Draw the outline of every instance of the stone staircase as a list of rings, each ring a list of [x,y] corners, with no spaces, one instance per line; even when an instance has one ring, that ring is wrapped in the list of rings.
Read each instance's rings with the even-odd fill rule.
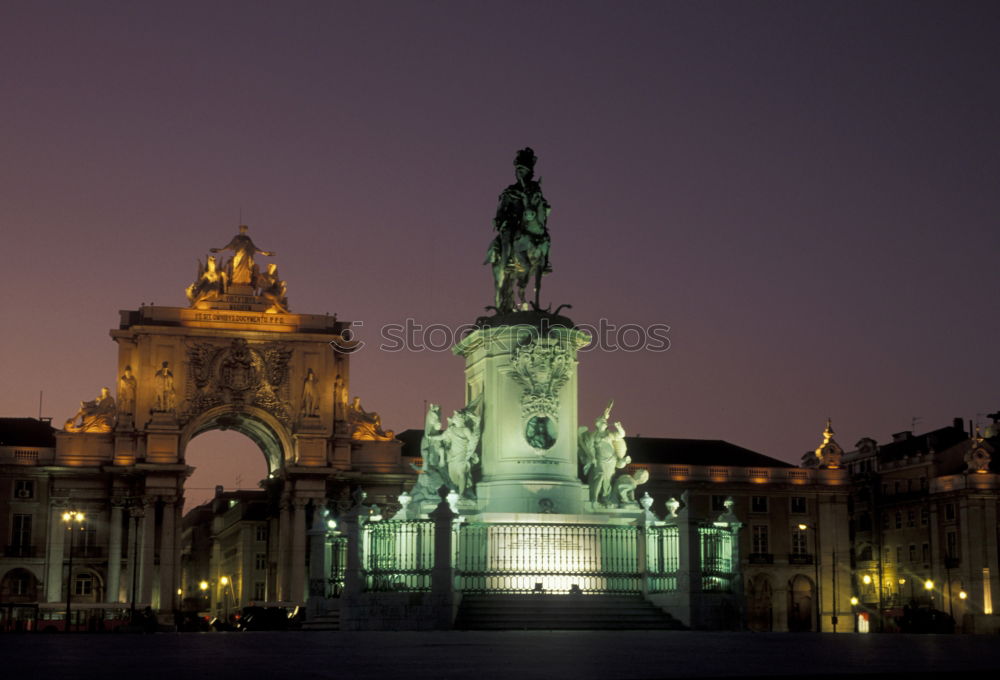
[[[638,595],[585,595],[521,594],[515,595],[464,595],[455,623],[455,629],[472,630],[628,630],[641,629],[686,630],[685,626],[671,616]]]
[[[306,631],[340,631],[340,614],[339,609],[333,609],[326,614],[315,617],[302,623],[301,630]]]

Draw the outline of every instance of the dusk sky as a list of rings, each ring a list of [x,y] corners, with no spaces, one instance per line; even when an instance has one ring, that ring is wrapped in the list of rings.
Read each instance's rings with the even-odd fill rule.
[[[381,352],[378,328],[391,323],[468,324],[492,301],[492,281],[484,262],[498,193],[513,180],[512,159],[523,145],[534,148],[551,212],[552,272],[542,285],[542,304],[573,304],[567,315],[580,324],[668,324],[668,352],[589,351],[580,356],[580,423],[591,423],[610,397],[629,434],[724,439],[792,463],[818,444],[828,415],[845,449],[867,435],[883,443],[895,431],[936,429],[958,416],[984,423],[1000,406],[996,259],[1000,245],[1000,3],[938,2],[11,2],[0,2],[0,231],[5,252],[0,415],[35,416],[44,389],[43,413],[60,425],[102,386],[115,387],[117,347],[108,335],[121,310],[148,304],[186,306],[184,292],[209,248],[227,244],[242,219],[260,248],[275,250],[293,312],[330,314],[364,323],[358,335],[370,344],[352,358],[352,391],[395,431],[422,426],[425,400],[458,409],[463,393],[463,361],[447,352]],[[234,447],[239,435],[210,433],[192,443],[191,463],[204,464],[217,442],[224,453],[217,482],[231,486],[238,472],[249,487],[259,474]]]

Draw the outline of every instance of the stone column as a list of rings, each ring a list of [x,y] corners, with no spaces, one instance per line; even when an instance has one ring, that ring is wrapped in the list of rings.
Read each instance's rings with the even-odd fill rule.
[[[63,583],[63,567],[65,536],[65,531],[61,516],[65,508],[65,504],[61,502],[53,502],[50,507],[49,517],[47,557],[48,561],[45,588],[46,592],[46,601],[51,602],[61,602]]]
[[[292,510],[290,500],[286,498],[281,501],[278,529],[277,579],[278,601],[291,601],[290,582],[289,578],[291,541],[291,514]]]
[[[138,603],[144,606],[153,604],[154,551],[155,537],[156,502],[155,498],[143,498],[143,515],[140,523],[141,529],[138,565],[139,571]]]
[[[121,499],[116,498],[111,501],[109,517],[109,533],[108,566],[105,596],[105,602],[120,602],[120,594],[122,537],[122,528],[123,506]]]
[[[312,619],[326,613],[327,583],[330,571],[329,544],[327,538],[326,516],[318,506],[315,511],[312,526],[308,532],[310,556],[309,573],[309,588],[307,604],[307,618]]]
[[[175,571],[176,550],[175,537],[176,496],[163,497],[162,522],[161,526],[159,578],[160,610],[171,610],[175,609],[176,594]]]
[[[288,581],[291,595],[288,599],[294,602],[302,602],[305,596],[306,556],[305,546],[306,518],[306,508],[310,500],[309,498],[294,498],[293,503],[293,513],[291,517],[292,527],[292,543],[290,559],[290,577]]]
[[[452,628],[454,617],[454,571],[452,560],[453,523],[458,515],[452,511],[446,497],[447,488],[442,487],[440,491],[441,501],[429,515],[434,522],[434,564],[431,575],[431,601],[434,608],[434,629],[447,630]]]

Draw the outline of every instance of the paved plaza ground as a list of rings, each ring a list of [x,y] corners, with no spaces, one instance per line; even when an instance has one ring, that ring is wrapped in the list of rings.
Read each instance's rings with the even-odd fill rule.
[[[240,678],[270,680],[281,678],[395,679],[534,680],[569,678],[576,680],[792,676],[797,677],[879,676],[896,675],[909,678],[942,674],[994,678],[1000,666],[1000,638],[993,636],[948,636],[713,633],[660,631],[610,632],[538,632],[432,632],[338,633],[334,632],[248,633],[161,633],[153,635],[36,634],[0,636],[0,674],[4,678],[106,678],[125,679]]]

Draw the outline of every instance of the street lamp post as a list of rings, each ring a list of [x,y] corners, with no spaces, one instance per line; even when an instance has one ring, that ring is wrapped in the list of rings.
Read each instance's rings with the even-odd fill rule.
[[[75,542],[74,521],[81,530],[85,516],[83,512],[73,510],[62,513],[62,518],[70,535],[70,545],[68,565],[66,607],[66,633],[71,632],[72,624],[71,607],[73,584],[73,562]]]

